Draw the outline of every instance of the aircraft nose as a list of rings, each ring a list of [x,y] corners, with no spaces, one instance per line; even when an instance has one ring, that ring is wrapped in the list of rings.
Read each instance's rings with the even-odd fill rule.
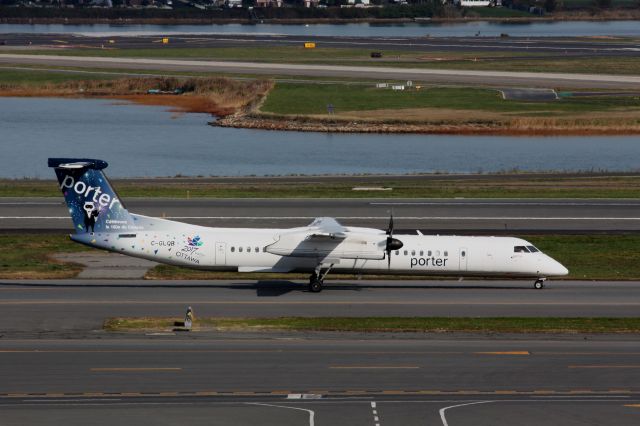
[[[550,276],[565,276],[569,274],[569,270],[559,262],[547,256],[547,259],[545,259],[543,270],[545,275]]]

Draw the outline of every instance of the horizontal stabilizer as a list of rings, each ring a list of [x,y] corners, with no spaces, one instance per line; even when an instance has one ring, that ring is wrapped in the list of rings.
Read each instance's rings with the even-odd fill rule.
[[[88,159],[66,158],[48,158],[48,166],[50,167],[64,169],[82,169],[84,168],[89,169],[100,170],[104,169],[108,167],[108,163],[106,161],[95,159]]]

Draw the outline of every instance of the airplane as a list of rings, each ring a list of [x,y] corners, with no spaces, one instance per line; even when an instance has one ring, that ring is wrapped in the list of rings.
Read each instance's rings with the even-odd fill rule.
[[[231,228],[206,227],[130,213],[102,171],[109,166],[106,161],[95,159],[49,158],[48,165],[54,169],[76,230],[70,237],[73,241],[92,247],[167,264],[204,270],[250,272],[295,273],[310,273],[308,291],[321,292],[327,273],[418,275],[451,276],[456,277],[527,278],[534,279],[534,289],[542,289],[547,278],[568,275],[568,269],[524,239],[509,237],[423,235],[419,230],[413,235],[394,236],[394,226],[392,214],[386,230],[347,226],[330,217],[319,217],[307,226],[281,229]]]

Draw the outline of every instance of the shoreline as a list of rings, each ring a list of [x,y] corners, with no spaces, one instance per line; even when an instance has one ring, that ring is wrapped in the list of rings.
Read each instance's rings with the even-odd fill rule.
[[[292,25],[313,24],[346,24],[350,23],[363,24],[411,24],[480,22],[478,21],[514,23],[543,22],[583,21],[587,22],[640,20],[640,10],[615,10],[611,12],[592,15],[586,12],[570,13],[563,13],[551,16],[503,17],[482,17],[478,16],[466,17],[448,17],[388,18],[287,18],[253,19],[223,18],[120,18],[116,19],[102,18],[62,17],[50,18],[0,17],[0,24],[12,24],[27,25],[39,24],[90,25],[98,24],[119,25],[204,25],[245,24],[249,25],[270,24],[288,24]]]
[[[273,118],[251,115],[246,115],[241,113],[218,118],[208,124],[214,127],[220,127],[262,130],[309,132],[336,133],[389,134],[417,134],[483,136],[600,136],[606,135],[619,136],[640,135],[640,124],[627,124],[599,126],[586,122],[565,123],[551,119],[529,120],[522,122],[516,120],[509,122],[492,121],[465,123],[447,122],[436,123],[402,122],[360,121],[333,119],[321,119],[293,117]]]
[[[523,137],[542,136],[625,136],[640,135],[640,124],[614,124],[598,125],[587,122],[566,122],[554,119],[529,119],[525,121],[494,121],[456,122],[430,122],[375,121],[305,117],[269,117],[258,114],[234,111],[234,107],[224,106],[202,96],[130,94],[111,94],[49,93],[45,91],[38,93],[27,93],[9,90],[0,95],[2,97],[48,97],[74,99],[105,99],[126,102],[146,106],[165,106],[168,111],[181,114],[190,113],[210,114],[213,119],[206,124],[215,127],[275,131],[365,134],[415,134],[479,136],[519,136]]]

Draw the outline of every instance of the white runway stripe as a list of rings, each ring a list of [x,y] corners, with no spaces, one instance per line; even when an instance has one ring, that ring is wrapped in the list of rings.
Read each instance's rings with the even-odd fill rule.
[[[526,206],[545,206],[564,207],[562,206],[573,207],[577,206],[582,207],[640,207],[640,203],[633,202],[623,203],[602,203],[580,202],[372,202],[368,205],[391,206]]]
[[[15,205],[19,206],[30,205],[61,205],[64,203],[60,202],[0,202],[0,205],[10,205],[8,206]]]
[[[470,220],[523,220],[532,221],[541,220],[560,221],[564,220],[573,221],[640,221],[640,217],[524,217],[520,216],[506,217],[458,216],[426,216],[422,217],[412,216],[393,216],[397,220],[447,220],[451,221]],[[193,219],[203,220],[207,219],[216,220],[313,220],[317,216],[168,216],[163,219],[174,219],[178,220]],[[36,219],[41,220],[50,219],[52,220],[71,219],[67,216],[0,216],[0,220],[32,220]],[[388,220],[388,216],[335,216],[334,218],[340,220]]]

